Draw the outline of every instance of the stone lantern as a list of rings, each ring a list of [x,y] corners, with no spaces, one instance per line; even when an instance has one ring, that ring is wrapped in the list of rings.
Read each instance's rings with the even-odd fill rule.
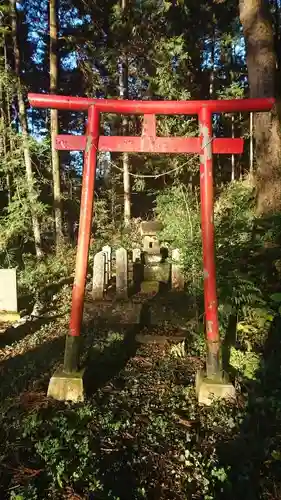
[[[142,248],[144,259],[145,264],[154,263],[158,263],[162,261],[162,257],[159,240],[157,236],[157,232],[162,231],[163,227],[162,223],[157,221],[145,221],[147,222],[142,222],[140,226],[140,230],[142,238]]]

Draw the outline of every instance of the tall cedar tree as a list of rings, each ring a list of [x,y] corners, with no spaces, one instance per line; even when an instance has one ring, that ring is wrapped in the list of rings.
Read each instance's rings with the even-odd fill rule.
[[[13,45],[14,61],[14,68],[17,81],[17,94],[19,113],[19,120],[22,133],[23,143],[23,149],[26,173],[28,195],[32,219],[32,223],[34,238],[36,254],[38,258],[42,257],[43,253],[41,245],[41,237],[39,220],[35,210],[34,209],[34,202],[37,196],[34,186],[34,180],[32,168],[31,154],[29,146],[28,131],[27,119],[24,98],[21,80],[20,63],[20,50],[17,38],[17,21],[16,0],[10,0],[10,9]]]
[[[275,51],[274,38],[269,7],[267,0],[240,0],[239,4],[240,10],[240,18],[243,28],[246,45],[247,55],[248,78],[250,87],[250,97],[255,98],[276,97],[277,81],[277,59]],[[256,159],[257,165],[256,176],[257,198],[257,214],[267,214],[281,209],[281,128],[279,103],[278,102],[272,113],[256,113],[255,121]]]
[[[55,109],[51,109],[50,115],[51,119],[50,124],[51,128],[52,162],[53,186],[54,206],[55,227],[56,239],[56,248],[58,251],[61,246],[63,239],[62,214],[61,187],[60,189],[60,174],[59,157],[58,152],[55,147],[56,137],[58,134],[58,111]],[[58,43],[57,36],[57,0],[49,0],[49,14],[50,36],[50,93],[57,93],[58,73],[58,64],[57,47]]]
[[[131,203],[130,182],[129,161],[129,157],[128,153],[124,152],[122,156],[123,162],[123,177],[124,199],[124,223],[125,227],[129,227],[131,216]],[[123,47],[122,52],[120,59],[119,78],[119,88],[120,98],[124,99],[128,99],[128,57]],[[127,16],[126,9],[127,5],[127,0],[121,0],[121,13],[123,23]],[[125,116],[122,121],[123,135],[127,135],[128,131],[128,120]]]

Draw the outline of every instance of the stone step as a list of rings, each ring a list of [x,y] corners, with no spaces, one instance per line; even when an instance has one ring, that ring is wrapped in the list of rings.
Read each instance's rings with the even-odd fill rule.
[[[124,324],[139,325],[149,327],[155,326],[165,328],[169,327],[192,331],[197,329],[197,322],[193,305],[187,295],[174,292],[163,293],[158,293],[159,289],[160,283],[155,281],[142,282],[142,290],[138,293],[126,300],[116,300],[113,288],[112,291],[112,296],[107,295],[103,300],[96,301],[92,300],[90,294],[87,295],[84,308],[84,321],[98,320],[109,325]]]
[[[141,284],[141,293],[146,294],[154,294],[159,292],[159,285],[160,287],[159,281],[151,280],[149,281],[143,281]]]
[[[109,325],[124,324],[139,324],[141,316],[142,303],[139,303],[128,300],[117,301],[113,300],[104,300],[98,301],[86,300],[84,306],[84,320],[95,320],[105,322]]]
[[[136,335],[136,341],[143,344],[164,344],[168,342],[174,342],[176,343],[184,341],[186,338],[186,336],[179,336],[157,335],[143,334],[140,334]]]

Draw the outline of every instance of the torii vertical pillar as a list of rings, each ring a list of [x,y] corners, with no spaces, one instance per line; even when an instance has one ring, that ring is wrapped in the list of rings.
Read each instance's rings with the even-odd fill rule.
[[[203,264],[204,292],[205,318],[207,346],[206,369],[208,379],[218,377],[221,371],[220,366],[220,344],[216,282],[215,254],[214,250],[215,246],[214,213],[213,175],[212,130],[212,113],[206,108],[201,108],[199,115],[199,129],[201,142],[200,161],[200,184],[201,218]]]
[[[214,397],[224,399],[235,398],[235,389],[222,372],[220,352],[220,340],[218,316],[218,307],[216,285],[215,244],[214,211],[213,147],[212,126],[212,112],[206,107],[202,107],[199,112],[199,130],[201,143],[200,158],[200,190],[201,212],[201,221],[203,264],[204,292],[206,347],[206,372],[198,372],[196,378],[196,390],[198,399],[200,404],[210,405]]]
[[[84,400],[83,381],[83,371],[79,371],[79,356],[81,337],[81,326],[82,322],[85,290],[88,262],[88,257],[92,220],[94,193],[99,133],[99,112],[94,105],[89,107],[84,158],[82,187],[78,241],[76,260],[75,276],[72,294],[72,305],[71,310],[70,325],[66,340],[63,372],[59,371],[54,374],[50,381],[48,391],[48,395],[58,400],[69,400],[77,402]]]
[[[212,394],[220,398],[234,395],[234,387],[226,381],[222,375],[220,359],[220,343],[216,287],[213,191],[213,154],[235,154],[243,152],[243,140],[238,138],[212,138],[212,113],[237,112],[269,111],[275,103],[274,99],[249,99],[197,101],[141,101],[97,99],[65,96],[29,94],[29,101],[34,106],[42,108],[49,107],[74,111],[88,111],[88,122],[86,136],[57,135],[57,149],[85,151],[79,231],[75,277],[72,300],[70,327],[67,337],[63,373],[56,375],[61,377],[60,388],[55,387],[55,375],[51,380],[48,393],[58,399],[80,400],[83,396],[82,377],[78,372],[79,344],[82,319],[93,202],[97,150],[108,152],[177,153],[200,153],[200,182],[204,291],[207,358],[206,356],[206,374],[197,376],[196,386],[199,402],[209,404]],[[99,136],[99,116],[101,112],[129,114],[144,114],[143,132],[141,137]],[[179,115],[197,114],[199,118],[200,137],[156,137],[155,116],[158,114]],[[51,385],[54,380],[54,389]],[[77,383],[79,390],[75,389]]]

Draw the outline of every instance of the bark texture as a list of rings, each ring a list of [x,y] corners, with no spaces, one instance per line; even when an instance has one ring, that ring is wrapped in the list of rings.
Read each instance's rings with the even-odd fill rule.
[[[123,178],[124,200],[124,223],[125,227],[129,226],[131,218],[131,193],[130,184],[129,161],[129,154],[124,152],[122,156],[123,160]],[[128,99],[128,61],[127,56],[123,50],[120,60],[119,84],[120,94],[121,99]],[[127,135],[128,131],[128,121],[126,117],[124,117],[122,123],[123,135]],[[124,16],[126,10],[127,4],[127,0],[121,0],[121,8]]]
[[[51,152],[52,164],[53,186],[54,208],[55,231],[56,235],[56,249],[59,250],[63,241],[62,203],[61,196],[60,175],[59,154],[55,147],[56,137],[58,134],[58,111],[55,109],[51,109],[50,115],[51,137]],[[56,0],[49,0],[50,35],[50,93],[54,94],[57,92],[58,74],[57,38],[57,9]]]
[[[240,10],[240,18],[243,28],[246,44],[248,73],[250,89],[250,98],[276,97],[277,79],[277,63],[274,42],[274,38],[268,2],[264,0],[240,0],[239,4]],[[256,159],[256,169],[255,176],[257,195],[257,215],[267,214],[281,210],[281,138],[280,105],[278,101],[272,112],[266,113],[256,113],[254,123],[254,128]]]
[[[23,140],[23,150],[26,174],[27,187],[28,191],[28,196],[31,213],[36,255],[39,259],[43,254],[41,243],[41,237],[39,220],[36,211],[34,208],[34,203],[37,199],[37,194],[34,188],[34,180],[32,168],[32,164],[28,138],[28,129],[26,111],[21,82],[20,67],[20,51],[17,36],[17,21],[16,0],[10,0],[10,9],[12,33],[14,60],[14,68],[17,79],[17,94],[19,113],[19,119]]]

